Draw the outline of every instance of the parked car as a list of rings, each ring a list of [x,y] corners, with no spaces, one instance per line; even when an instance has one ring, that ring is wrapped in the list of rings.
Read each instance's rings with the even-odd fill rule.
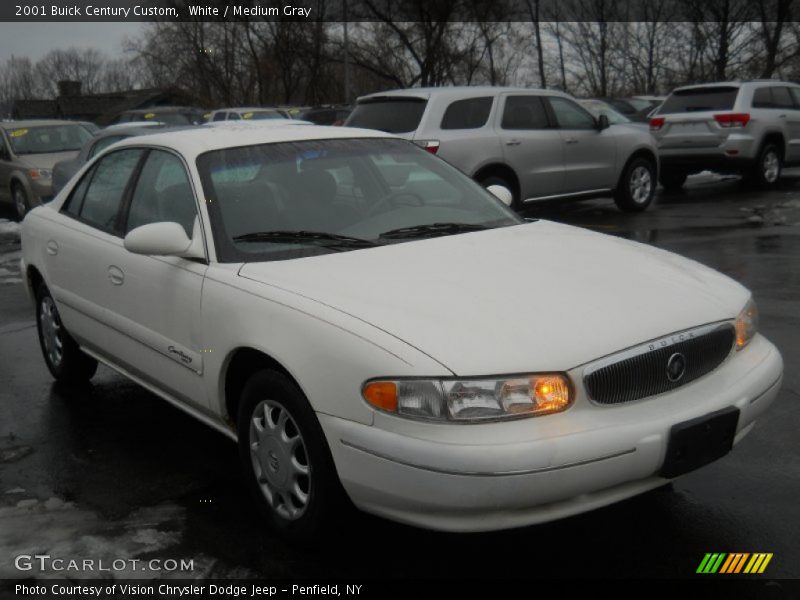
[[[683,185],[688,175],[706,170],[744,175],[746,179],[764,187],[776,185],[784,167],[800,164],[800,85],[774,80],[758,80],[708,84],[681,87],[673,91],[650,122],[650,129],[657,141],[662,162],[661,183],[666,189],[678,189]]]
[[[142,122],[133,122],[135,126],[126,127],[122,124],[105,128],[85,143],[77,156],[60,161],[54,165],[52,172],[52,195],[56,194],[64,187],[71,177],[75,175],[86,162],[117,141],[138,135],[153,133],[154,127],[149,127],[146,121],[143,127]],[[161,123],[158,128],[164,128]]]
[[[515,210],[535,202],[613,196],[622,211],[645,210],[653,200],[658,163],[655,144],[648,132],[629,128],[609,128],[608,117],[596,118],[567,95],[556,91],[493,87],[443,87],[389,91],[362,97],[346,122],[347,126],[372,128],[397,134],[413,141],[446,160],[485,186],[499,185],[511,191]]]
[[[612,106],[601,100],[595,99],[578,99],[577,102],[591,113],[595,118],[599,118],[601,114],[605,114],[608,120],[611,125],[617,125],[621,124],[649,130],[649,126],[645,123],[641,123],[635,122],[616,110]]]
[[[148,108],[131,110],[121,113],[113,123],[121,123],[141,121],[158,121],[171,126],[180,126],[197,125],[205,122],[204,113],[201,109],[191,107],[179,106],[160,106]]]
[[[352,108],[348,106],[340,106],[330,105],[310,108],[299,112],[295,118],[311,122],[320,125],[343,125],[346,120],[352,111]]]
[[[291,537],[306,539],[340,518],[346,496],[364,510],[409,524],[450,531],[494,530],[547,521],[590,510],[650,490],[724,455],[747,434],[776,396],[782,377],[782,356],[757,330],[757,310],[749,292],[736,282],[691,260],[633,242],[548,221],[526,222],[465,175],[410,142],[383,133],[359,129],[286,126],[197,129],[129,138],[90,161],[53,202],[32,211],[22,225],[22,271],[35,301],[38,332],[46,365],[58,381],[86,382],[101,361],[238,442],[248,486],[273,525]]]
[[[215,122],[229,120],[260,120],[287,119],[286,115],[277,109],[269,108],[252,107],[250,108],[245,107],[243,108],[233,108],[219,109],[211,112],[207,120],[209,122]]]
[[[55,120],[21,120],[0,123],[0,201],[14,203],[18,216],[21,220],[32,207],[51,200],[53,196],[52,179],[52,169],[57,162],[74,157],[86,141],[92,137],[92,133],[83,124],[69,121]]]
[[[658,102],[657,101],[633,97],[603,97],[599,99],[607,103],[623,114],[630,118],[647,111]]]

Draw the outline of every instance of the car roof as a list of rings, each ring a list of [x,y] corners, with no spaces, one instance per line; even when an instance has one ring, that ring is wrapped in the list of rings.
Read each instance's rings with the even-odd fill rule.
[[[202,110],[196,107],[186,106],[155,106],[153,107],[136,109],[126,110],[123,114],[155,113],[164,113],[190,111],[195,112],[203,112]]]
[[[265,111],[278,112],[278,109],[274,107],[231,107],[227,108],[214,109],[213,113],[219,112],[230,111]]]
[[[44,119],[32,119],[30,120],[23,120],[7,122],[0,122],[0,127],[7,129],[17,129],[31,127],[54,125],[65,125],[67,124],[82,125],[83,122],[66,120]]]
[[[375,130],[313,125],[298,126],[288,122],[285,126],[255,127],[235,124],[225,127],[212,128],[200,127],[177,131],[166,131],[159,133],[149,132],[145,135],[128,138],[117,143],[115,147],[150,145],[174,149],[189,159],[209,151],[221,149],[272,143],[332,139],[373,138],[387,138],[400,139],[396,136]]]
[[[444,86],[442,87],[428,87],[412,88],[389,90],[366,95],[358,98],[358,101],[370,98],[387,97],[385,96],[398,97],[421,98],[428,98],[432,96],[451,96],[455,97],[470,94],[490,94],[512,92],[522,92],[553,95],[568,96],[556,90],[535,88],[500,86]]]

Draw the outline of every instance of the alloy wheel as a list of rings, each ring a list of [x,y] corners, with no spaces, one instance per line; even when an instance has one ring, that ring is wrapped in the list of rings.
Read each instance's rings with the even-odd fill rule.
[[[778,154],[774,150],[770,150],[765,153],[762,162],[762,171],[764,179],[767,183],[773,183],[778,179],[780,171],[780,160]]]
[[[43,342],[48,359],[54,367],[59,367],[63,358],[63,349],[62,326],[54,302],[50,296],[46,296],[41,300],[40,315],[40,323]]]
[[[13,193],[14,201],[19,218],[22,219],[25,215],[27,211],[27,200],[24,191],[17,184],[14,188]]]
[[[637,204],[642,204],[648,201],[652,188],[652,176],[650,170],[644,166],[638,166],[632,170],[629,181],[629,188],[631,199]]]
[[[252,464],[259,488],[275,512],[286,520],[296,520],[304,514],[308,506],[311,492],[311,474],[305,442],[292,416],[282,404],[271,400],[264,400],[257,404],[251,418],[249,439]]]

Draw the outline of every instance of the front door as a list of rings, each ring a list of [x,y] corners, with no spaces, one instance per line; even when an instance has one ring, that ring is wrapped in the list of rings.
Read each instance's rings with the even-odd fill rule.
[[[616,187],[616,142],[613,127],[601,131],[597,127],[594,117],[572,100],[558,96],[549,96],[548,100],[559,128],[564,151],[565,192],[570,194],[608,190]]]

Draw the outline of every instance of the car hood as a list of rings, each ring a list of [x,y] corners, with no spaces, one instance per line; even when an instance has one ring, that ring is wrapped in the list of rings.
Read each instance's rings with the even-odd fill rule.
[[[736,282],[691,260],[645,245],[552,222],[540,221],[523,225],[300,259],[244,264],[239,275],[307,297],[369,323],[419,349],[459,375],[518,373],[528,371],[563,371],[633,345],[702,324],[736,317],[750,293]]]
[[[27,154],[19,155],[19,162],[29,168],[46,169],[52,169],[58,162],[75,158],[80,151],[76,150],[74,151],[60,152],[54,153],[32,154]]]

